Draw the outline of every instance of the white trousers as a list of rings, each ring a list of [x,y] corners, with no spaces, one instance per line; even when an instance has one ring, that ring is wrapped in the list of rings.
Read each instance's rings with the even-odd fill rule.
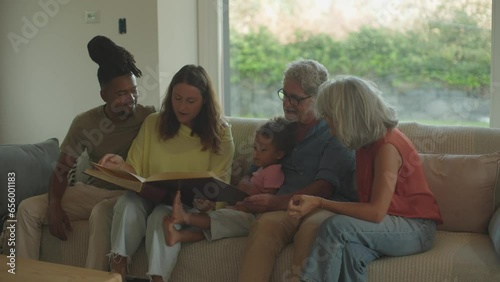
[[[163,226],[163,217],[171,214],[171,206],[161,204],[156,206],[151,202],[146,200],[135,193],[127,191],[118,200],[115,206],[111,231],[111,256],[119,255],[127,258],[129,264],[131,258],[137,250],[144,237],[148,263],[148,270],[147,275],[152,276],[162,276],[164,281],[168,281],[177,261],[177,257],[181,247],[180,242],[170,247],[166,245]]]

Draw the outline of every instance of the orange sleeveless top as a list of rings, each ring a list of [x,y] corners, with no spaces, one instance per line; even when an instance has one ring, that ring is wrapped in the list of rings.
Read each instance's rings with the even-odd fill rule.
[[[370,202],[374,176],[374,162],[380,147],[385,144],[389,143],[395,146],[402,158],[402,165],[398,173],[396,187],[387,214],[401,217],[431,219],[441,224],[442,220],[438,205],[433,194],[429,188],[424,173],[420,158],[415,148],[409,139],[398,129],[388,129],[386,135],[375,142],[356,151],[356,165],[357,191],[360,202]]]

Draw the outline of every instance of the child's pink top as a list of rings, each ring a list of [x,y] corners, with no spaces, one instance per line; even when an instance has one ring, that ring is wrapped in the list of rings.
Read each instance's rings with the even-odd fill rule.
[[[252,174],[250,181],[253,185],[253,186],[257,188],[256,190],[248,191],[251,195],[264,193],[263,188],[274,188],[279,189],[284,181],[284,175],[281,169],[281,164],[273,164],[275,165],[270,165],[265,168],[260,168]]]

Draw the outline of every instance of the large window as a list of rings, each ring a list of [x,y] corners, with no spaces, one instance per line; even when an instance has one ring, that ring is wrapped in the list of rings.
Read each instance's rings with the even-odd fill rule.
[[[229,62],[229,70],[226,75],[225,103],[230,103],[225,112],[232,116],[255,117],[269,117],[282,113],[281,104],[276,95],[276,90],[281,87],[282,72],[288,62],[301,58],[315,59],[324,64],[332,75],[351,74],[365,77],[376,82],[382,90],[386,99],[397,108],[400,120],[434,124],[489,126],[491,98],[490,91],[492,8],[492,0],[439,0],[425,1],[403,0],[360,0],[352,1],[330,0],[228,0],[228,43],[224,51]]]

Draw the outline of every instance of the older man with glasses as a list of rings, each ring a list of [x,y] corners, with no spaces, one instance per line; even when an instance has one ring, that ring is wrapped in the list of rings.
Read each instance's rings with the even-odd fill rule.
[[[297,122],[296,143],[294,150],[282,162],[282,167],[285,177],[285,181],[283,185],[275,195],[269,194],[254,195],[247,198],[241,208],[247,211],[260,214],[252,226],[245,250],[240,272],[239,281],[270,281],[275,261],[282,249],[290,243],[294,241],[294,261],[287,273],[280,274],[282,279],[286,280],[298,277],[307,257],[318,228],[323,220],[329,217],[332,213],[320,210],[301,220],[290,218],[286,212],[287,206],[293,194],[305,194],[343,201],[353,201],[357,200],[354,182],[355,170],[355,159],[354,152],[347,149],[334,137],[330,135],[329,128],[325,121],[317,118],[314,109],[315,98],[320,85],[328,79],[328,73],[325,67],[317,61],[311,60],[299,60],[289,64],[283,75],[283,88],[277,91],[278,96],[283,102],[284,117],[290,121]]]

